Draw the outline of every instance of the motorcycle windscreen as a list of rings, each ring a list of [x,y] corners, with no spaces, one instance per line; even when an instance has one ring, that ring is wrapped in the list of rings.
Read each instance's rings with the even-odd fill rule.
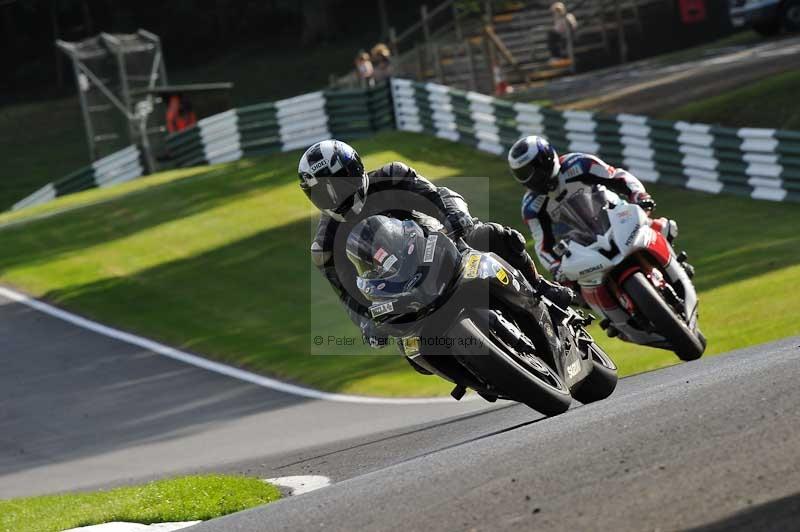
[[[589,245],[595,241],[597,235],[605,234],[611,226],[607,210],[609,202],[605,189],[594,187],[593,190],[583,189],[563,201],[553,212],[553,219],[556,230],[556,241],[563,239],[576,242],[582,245]]]
[[[415,313],[438,298],[449,283],[455,276],[460,259],[458,251],[448,237],[438,231],[427,234],[414,222],[409,220],[403,221],[382,216],[370,217],[352,231],[348,238],[347,249],[348,258],[354,265],[358,273],[357,286],[366,299],[379,306],[383,303],[392,302],[392,315]],[[390,317],[388,312],[381,315],[384,321]]]
[[[405,292],[404,287],[418,271],[422,258],[419,253],[425,242],[421,230],[416,224],[382,216],[375,216],[366,220],[354,228],[348,237],[346,254],[355,267],[358,275],[359,288],[370,286],[373,290],[366,291],[365,295],[371,300],[377,296],[377,291],[373,289],[378,286],[385,290],[386,297],[399,296]]]

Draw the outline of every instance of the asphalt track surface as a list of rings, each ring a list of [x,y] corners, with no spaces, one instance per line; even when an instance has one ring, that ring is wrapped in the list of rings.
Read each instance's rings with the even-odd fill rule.
[[[72,325],[0,296],[0,498],[109,486],[208,468],[218,470],[229,464],[261,464],[267,457],[441,419],[486,408],[482,401],[410,405],[365,405],[313,400],[276,391],[206,371]]]
[[[796,530],[800,528],[800,394],[800,337],[623,379],[613,397],[598,404],[575,407],[562,416],[546,419],[524,406],[508,403],[491,406],[481,402],[415,405],[362,405],[303,399],[211,373],[84,330],[10,301],[0,300],[0,498],[113,485],[181,473],[209,471],[238,472],[264,477],[319,474],[332,478],[332,486],[195,526],[186,530],[680,530]]]

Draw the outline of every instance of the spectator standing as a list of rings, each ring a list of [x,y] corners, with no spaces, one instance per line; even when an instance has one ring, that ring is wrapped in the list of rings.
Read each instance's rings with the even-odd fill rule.
[[[550,10],[553,17],[553,27],[548,34],[548,44],[551,56],[551,63],[565,64],[563,66],[569,65],[573,59],[570,56],[569,49],[572,42],[574,42],[574,38],[578,23],[576,18],[573,14],[568,12],[563,2],[556,2],[551,5]]]
[[[362,87],[373,87],[375,82],[373,65],[369,54],[362,50],[357,55],[355,61],[356,71]]]
[[[509,84],[505,78],[502,68],[496,64],[492,69],[496,96],[502,96],[509,93],[513,92],[513,87]]]
[[[174,133],[182,131],[197,123],[197,117],[194,111],[191,103],[188,98],[182,95],[174,94],[169,97],[166,112],[166,125],[169,133]]]
[[[374,77],[377,82],[390,78],[392,74],[391,54],[387,45],[383,43],[377,43],[371,50],[371,59],[374,69]]]

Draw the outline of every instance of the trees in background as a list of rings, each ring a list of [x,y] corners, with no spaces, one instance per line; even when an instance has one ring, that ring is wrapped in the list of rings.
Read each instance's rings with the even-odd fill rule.
[[[54,50],[54,39],[79,40],[101,31],[125,33],[144,27],[160,36],[170,65],[197,65],[238,47],[279,45],[311,48],[323,42],[364,40],[366,46],[386,32],[388,21],[401,26],[416,15],[423,0],[416,0],[392,3],[385,0],[0,0],[0,90],[0,98],[23,98],[25,92],[50,91],[58,80],[68,79],[69,71]]]

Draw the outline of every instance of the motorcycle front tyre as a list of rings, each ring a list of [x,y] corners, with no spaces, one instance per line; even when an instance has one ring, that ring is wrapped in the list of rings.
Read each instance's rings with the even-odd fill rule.
[[[571,404],[572,396],[561,378],[543,362],[539,361],[542,371],[526,362],[525,358],[508,349],[492,332],[489,323],[492,311],[485,311],[487,315],[475,314],[460,319],[450,331],[451,336],[458,339],[467,339],[460,345],[470,345],[469,349],[463,349],[459,357],[462,363],[466,365],[505,396],[512,398],[547,416],[554,416],[565,412]]]
[[[624,290],[633,300],[639,310],[653,325],[656,331],[666,339],[672,347],[677,356],[684,361],[690,361],[700,358],[705,350],[702,342],[675,313],[641,272],[637,272],[624,282]]]

